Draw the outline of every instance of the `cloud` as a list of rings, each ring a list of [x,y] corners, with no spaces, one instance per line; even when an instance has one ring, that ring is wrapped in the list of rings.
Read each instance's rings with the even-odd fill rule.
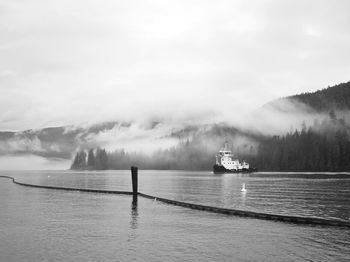
[[[0,119],[1,129],[17,130],[52,126],[99,122],[109,120],[140,120],[156,116],[177,118],[182,122],[187,115],[191,119],[208,114],[207,122],[222,119],[231,120],[237,114],[244,114],[277,97],[318,89],[348,80],[350,55],[347,48],[350,44],[350,19],[346,11],[350,6],[349,1],[273,1],[269,0],[259,1],[111,1],[62,1],[54,4],[50,1],[38,0],[29,2],[4,0],[1,4],[0,45]]]
[[[6,141],[0,141],[0,151],[7,153],[18,152],[43,152],[45,151],[42,146],[41,141],[37,138],[39,137],[27,138],[29,137],[15,135],[14,137]]]
[[[141,125],[138,123],[133,123],[130,125],[117,125],[113,128],[109,130],[100,132],[96,134],[92,133],[87,136],[83,145],[82,146],[86,148],[91,148],[102,147],[109,151],[124,149],[128,152],[140,152],[149,154],[161,149],[167,149],[178,144],[179,140],[168,136],[172,131],[173,127],[167,124],[161,123],[155,123],[154,126],[146,126],[151,123],[145,123],[145,125]]]
[[[33,155],[27,154],[29,155],[11,156],[0,156],[0,170],[63,170],[67,169],[70,165],[70,160],[55,159],[51,159]]]

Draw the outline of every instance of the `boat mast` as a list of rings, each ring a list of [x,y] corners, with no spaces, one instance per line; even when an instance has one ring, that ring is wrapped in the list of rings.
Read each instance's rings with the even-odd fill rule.
[[[225,141],[224,150],[227,151],[228,151],[228,141],[227,140]]]

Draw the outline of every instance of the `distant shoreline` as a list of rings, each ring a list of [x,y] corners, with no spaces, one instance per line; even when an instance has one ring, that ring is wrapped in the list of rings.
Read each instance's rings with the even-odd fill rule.
[[[140,171],[168,171],[191,172],[204,172],[213,173],[213,175],[218,176],[222,175],[243,176],[270,176],[279,174],[286,175],[292,175],[290,176],[297,175],[323,175],[330,176],[341,175],[350,176],[350,171],[342,171],[338,172],[334,171],[263,171],[247,173],[232,173],[214,174],[212,170],[197,170],[175,169],[144,169],[140,168]],[[110,171],[129,171],[129,169],[107,169],[103,170],[97,169],[68,169],[65,171],[89,171],[94,172],[99,171],[97,172]]]

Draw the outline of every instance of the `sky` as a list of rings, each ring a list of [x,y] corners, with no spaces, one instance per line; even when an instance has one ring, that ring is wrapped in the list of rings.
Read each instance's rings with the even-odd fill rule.
[[[349,80],[350,72],[350,1],[345,0],[329,1],[312,0],[274,1],[264,0],[254,1],[156,0],[152,1],[82,0],[21,0],[0,0],[0,130],[20,130],[53,126],[90,123],[115,120],[130,121],[164,120],[178,122],[190,122],[232,121],[276,98],[320,89]]]

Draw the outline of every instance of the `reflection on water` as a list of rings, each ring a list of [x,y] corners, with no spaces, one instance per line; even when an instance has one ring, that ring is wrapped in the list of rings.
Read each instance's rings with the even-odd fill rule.
[[[131,214],[131,222],[130,224],[132,229],[137,229],[137,225],[138,213],[137,205],[138,199],[137,195],[133,195],[132,197]]]
[[[138,233],[137,231],[138,227],[138,215],[139,217],[138,210],[138,200],[137,195],[133,195],[135,196],[132,196],[132,200],[130,216],[130,227],[131,231],[128,234],[128,242],[134,241],[137,239]]]
[[[241,197],[240,201],[244,207],[246,204],[246,199],[247,191],[241,191]]]

